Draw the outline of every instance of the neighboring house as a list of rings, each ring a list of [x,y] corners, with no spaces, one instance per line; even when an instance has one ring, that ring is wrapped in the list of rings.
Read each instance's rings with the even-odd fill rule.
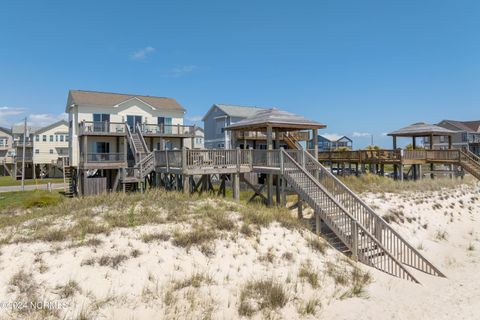
[[[476,121],[462,121],[448,120],[444,120],[436,125],[458,132],[452,137],[452,146],[455,148],[468,148],[472,152],[480,156],[480,120]],[[443,136],[438,137],[434,137],[433,144],[436,149],[448,149],[448,138]],[[428,137],[424,139],[424,143],[427,147],[430,143],[429,139]]]
[[[342,136],[341,138],[337,139],[330,139],[321,135],[318,135],[318,146],[319,152],[326,151],[331,151],[336,150],[340,148],[344,148],[352,150],[353,148],[353,143],[352,139],[351,139],[346,136]],[[313,150],[313,141],[311,140],[309,144],[309,148]]]
[[[64,158],[68,157],[68,147],[69,141],[68,126],[68,122],[64,120],[59,121],[39,129],[35,133],[35,138],[33,142],[33,160],[36,170],[36,176],[41,177],[59,177],[63,175],[62,169],[56,165],[59,158]]]
[[[13,139],[12,135],[11,130],[0,126],[0,163],[1,161],[0,168],[0,175],[9,175],[12,169],[13,159],[11,155],[13,146]]]
[[[205,149],[215,149],[222,148],[229,149],[233,148],[231,132],[224,129],[227,127],[244,119],[251,117],[259,111],[265,109],[263,108],[248,106],[241,106],[218,104],[213,104],[202,120],[204,123],[204,132],[205,136],[204,145]]]
[[[195,127],[195,136],[193,140],[193,149],[204,149],[204,129],[200,127]],[[186,140],[185,146],[190,149],[192,149],[192,145],[191,140]]]
[[[24,133],[26,132],[25,143],[25,178],[29,179],[33,178],[33,143],[35,132],[40,128],[27,125],[26,131],[24,124],[17,124],[12,127],[13,147],[10,153],[12,157],[13,167],[13,171],[16,178],[20,178],[21,176],[22,163],[23,159]]]
[[[78,169],[80,179],[96,176],[106,178],[106,189],[115,189],[122,171],[133,167],[139,160],[139,153],[147,153],[155,150],[174,149],[179,149],[185,146],[185,140],[194,138],[194,126],[183,125],[185,110],[175,99],[162,97],[77,90],[70,90],[67,101],[66,110],[69,123],[69,153],[71,166]],[[80,192],[89,192],[86,188],[80,186]]]

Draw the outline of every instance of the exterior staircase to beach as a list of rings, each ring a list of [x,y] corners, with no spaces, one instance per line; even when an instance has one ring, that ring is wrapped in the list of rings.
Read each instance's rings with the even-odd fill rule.
[[[281,150],[281,169],[286,180],[302,198],[315,212],[317,225],[321,221],[331,230],[351,254],[352,258],[389,274],[419,283],[418,281],[406,267],[407,266],[417,269],[431,275],[445,277],[442,273],[396,232],[377,214],[355,194],[324,167],[312,156],[306,150],[296,155]]]
[[[476,178],[480,180],[480,157],[479,157],[473,153],[468,150],[461,150],[460,153],[460,158],[459,163],[464,169],[465,170]]]
[[[122,178],[122,183],[127,184],[128,189],[133,188],[130,184],[135,183],[143,182],[145,178],[149,176],[155,169],[155,163],[154,152],[151,152],[147,146],[144,138],[141,132],[140,124],[137,124],[135,132],[131,132],[131,131],[127,124],[127,131],[128,141],[134,155],[135,159],[135,163],[133,168],[128,168],[131,170],[127,170],[127,174]]]

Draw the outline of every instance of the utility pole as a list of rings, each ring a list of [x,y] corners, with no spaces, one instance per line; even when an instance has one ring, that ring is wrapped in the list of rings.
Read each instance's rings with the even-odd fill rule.
[[[374,144],[374,137],[372,133],[371,135],[371,145],[373,148]]]
[[[27,119],[25,116],[24,123],[24,128],[23,141],[22,160],[22,170],[21,183],[22,191],[26,190],[25,189],[24,181],[25,179],[25,164],[26,148],[26,144],[27,126]]]

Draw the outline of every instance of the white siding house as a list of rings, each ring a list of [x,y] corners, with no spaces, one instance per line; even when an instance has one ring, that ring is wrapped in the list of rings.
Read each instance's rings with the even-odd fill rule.
[[[35,132],[35,138],[33,142],[33,162],[36,164],[51,164],[57,161],[61,157],[68,157],[68,142],[69,138],[68,133],[68,124],[66,120],[62,120],[40,129]]]

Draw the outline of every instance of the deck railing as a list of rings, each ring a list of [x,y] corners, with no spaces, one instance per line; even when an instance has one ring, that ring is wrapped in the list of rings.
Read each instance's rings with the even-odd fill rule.
[[[337,178],[309,154],[305,153],[306,158],[305,169],[318,178],[319,181],[342,205],[368,232],[372,233],[380,243],[400,261],[405,264],[430,274],[443,276],[443,274],[428,261],[412,246],[403,240],[401,236],[389,226],[387,222],[378,215],[362,200]]]
[[[85,154],[81,154],[84,160],[84,162],[121,162],[125,161],[124,153],[89,153]]]
[[[79,134],[92,134],[96,133],[101,134],[110,134],[114,135],[121,134],[126,134],[126,128],[125,123],[121,122],[94,121],[84,121],[79,124]]]
[[[267,140],[267,136],[266,132],[256,131],[245,131],[247,132],[239,131],[235,131],[234,134],[235,139],[241,140],[244,139]],[[310,137],[309,132],[305,131],[293,131],[288,133],[290,136],[294,137],[296,140],[301,141],[306,141],[310,139]],[[287,133],[287,132],[282,132],[278,133],[279,137],[278,137],[280,140],[284,140],[284,137]],[[276,140],[276,133],[272,131],[272,140]]]
[[[191,125],[184,125],[176,124],[178,125],[158,124],[142,124],[139,126],[142,133],[143,134],[148,136],[149,135],[195,135],[195,126]]]

